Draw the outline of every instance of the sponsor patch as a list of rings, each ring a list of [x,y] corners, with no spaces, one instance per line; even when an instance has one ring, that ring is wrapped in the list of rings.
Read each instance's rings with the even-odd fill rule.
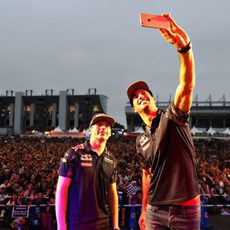
[[[110,159],[105,157],[104,159],[106,163],[107,162],[113,164],[114,162],[114,161]]]
[[[144,136],[141,136],[140,140],[140,144],[142,148],[149,140],[146,136],[142,135]]]
[[[83,161],[91,161],[92,163],[92,156],[89,154],[82,154],[80,158],[82,162]]]
[[[71,148],[74,149],[76,151],[79,149],[84,149],[84,144],[79,144],[81,145],[78,145]]]
[[[62,163],[66,163],[67,162],[66,158],[62,158],[61,162],[62,160]]]
[[[80,166],[81,165],[83,167],[92,167],[92,163],[90,162],[81,162]]]

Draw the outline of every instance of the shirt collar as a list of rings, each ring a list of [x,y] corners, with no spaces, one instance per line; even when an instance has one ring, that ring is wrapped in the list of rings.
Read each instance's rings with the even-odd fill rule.
[[[84,148],[86,152],[90,152],[94,153],[98,155],[95,151],[93,151],[90,145],[89,140],[87,140],[84,144]],[[104,154],[108,155],[109,153],[107,147],[105,147],[105,148],[101,155],[100,156],[100,157],[106,155]]]

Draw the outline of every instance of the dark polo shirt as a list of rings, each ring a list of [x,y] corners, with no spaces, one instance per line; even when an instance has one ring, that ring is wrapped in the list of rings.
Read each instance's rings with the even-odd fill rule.
[[[101,226],[106,226],[109,222],[109,216],[107,208],[108,194],[108,187],[110,183],[116,183],[116,162],[114,156],[106,150],[99,156],[96,152],[92,151],[88,143],[86,143],[72,148],[68,150],[62,159],[59,170],[59,175],[65,177],[71,178],[71,182],[68,195],[68,211],[67,215],[68,221],[68,229],[88,229],[88,227]]]
[[[145,132],[141,134],[137,137],[136,144],[137,150],[140,154],[142,167],[146,169],[150,168],[153,175],[151,179],[149,193],[148,203],[152,205],[156,205],[173,204],[186,201],[196,197],[199,193],[196,158],[195,150],[190,130],[188,124],[189,114],[183,113],[172,103],[165,111],[158,110],[158,115],[153,119],[151,128],[146,128]]]

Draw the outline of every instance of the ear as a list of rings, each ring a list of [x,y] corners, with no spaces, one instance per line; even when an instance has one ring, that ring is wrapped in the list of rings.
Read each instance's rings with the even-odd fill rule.
[[[137,111],[133,106],[132,108],[135,114],[136,112],[137,114]]]
[[[91,125],[88,130],[89,130],[89,134],[91,134]]]
[[[112,127],[110,125],[109,132],[109,138],[112,134]]]

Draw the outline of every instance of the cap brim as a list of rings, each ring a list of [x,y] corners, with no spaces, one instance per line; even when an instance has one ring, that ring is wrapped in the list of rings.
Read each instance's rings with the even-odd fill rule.
[[[91,126],[101,121],[104,121],[109,123],[112,128],[115,124],[115,120],[111,117],[107,115],[99,115],[97,116],[96,116],[91,120],[90,125]]]
[[[135,91],[140,90],[138,89],[143,89],[147,91],[151,91],[150,90],[146,82],[142,81],[137,81],[139,82],[136,82],[130,85],[127,90],[127,93],[129,100],[131,99]]]

